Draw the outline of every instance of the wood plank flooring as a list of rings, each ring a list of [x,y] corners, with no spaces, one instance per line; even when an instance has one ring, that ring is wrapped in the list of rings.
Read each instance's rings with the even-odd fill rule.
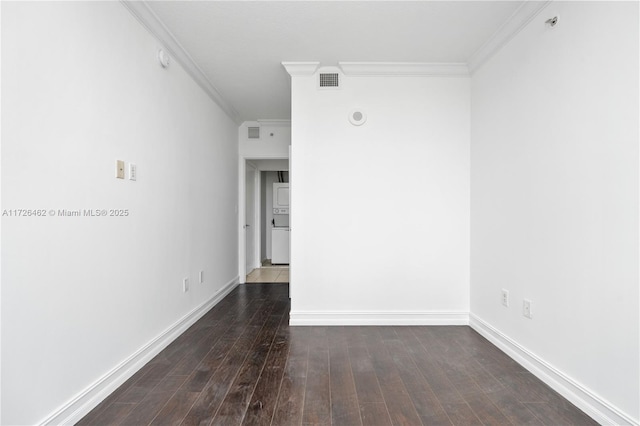
[[[595,422],[467,326],[409,327],[288,327],[289,300],[287,284],[242,284],[80,421],[78,425],[344,425],[591,425]]]

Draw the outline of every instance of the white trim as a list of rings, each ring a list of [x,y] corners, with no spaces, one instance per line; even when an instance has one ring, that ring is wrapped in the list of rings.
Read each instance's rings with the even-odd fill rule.
[[[480,334],[540,379],[599,423],[606,425],[633,425],[638,426],[639,422],[592,391],[565,374],[515,341],[474,314],[470,314],[470,326]]]
[[[258,119],[257,122],[261,125],[265,126],[278,127],[291,127],[291,120],[289,119]]]
[[[140,369],[149,361],[165,348],[213,307],[218,303],[238,285],[238,276],[221,288],[209,299],[184,316],[159,335],[131,355],[50,415],[39,423],[39,425],[62,425],[75,424]]]
[[[468,312],[445,312],[435,311],[431,312],[391,311],[360,311],[356,312],[340,311],[315,311],[297,312],[291,311],[289,323],[292,326],[339,326],[368,325],[468,325],[469,321],[469,316]]]
[[[422,76],[469,77],[469,71],[466,63],[420,63],[398,62],[339,62],[338,66],[343,73],[348,76]]]
[[[298,75],[313,75],[317,70],[320,65],[320,62],[282,62],[282,64],[286,70],[291,76]]]
[[[470,73],[473,74],[488,60],[499,51],[512,39],[534,18],[551,2],[551,0],[537,1],[528,0],[524,2],[486,42],[475,52],[470,56],[467,62]]]
[[[176,62],[180,63],[184,69],[203,90],[237,125],[241,124],[242,120],[238,112],[226,101],[189,54],[177,40],[151,8],[148,5],[146,1],[124,0],[120,0],[124,6],[164,47]]]

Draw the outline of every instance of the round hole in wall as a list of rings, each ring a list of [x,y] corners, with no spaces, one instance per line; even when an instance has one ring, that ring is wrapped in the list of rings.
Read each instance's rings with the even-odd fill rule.
[[[365,123],[366,119],[366,114],[360,109],[354,109],[349,112],[349,120],[353,125],[358,126],[359,126]]]

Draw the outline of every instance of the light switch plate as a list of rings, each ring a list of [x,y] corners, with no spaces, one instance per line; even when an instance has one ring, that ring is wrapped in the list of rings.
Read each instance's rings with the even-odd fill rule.
[[[116,178],[120,179],[124,179],[125,177],[125,162],[121,160],[116,160]]]
[[[136,164],[130,163],[129,166],[129,180],[134,181],[138,180],[137,179],[137,168]]]

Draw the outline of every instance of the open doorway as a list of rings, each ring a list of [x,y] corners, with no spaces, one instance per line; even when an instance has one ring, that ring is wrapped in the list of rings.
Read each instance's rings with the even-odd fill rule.
[[[289,164],[288,159],[248,159],[244,158],[242,164],[244,171],[240,174],[244,178],[241,186],[244,190],[241,198],[244,220],[242,228],[244,235],[241,236],[241,282],[250,283],[289,283],[290,232],[289,223]]]
[[[260,243],[260,266],[247,275],[246,282],[289,282],[290,237],[289,216],[289,174],[287,170],[261,170],[260,175],[260,191],[259,204],[261,226]]]

